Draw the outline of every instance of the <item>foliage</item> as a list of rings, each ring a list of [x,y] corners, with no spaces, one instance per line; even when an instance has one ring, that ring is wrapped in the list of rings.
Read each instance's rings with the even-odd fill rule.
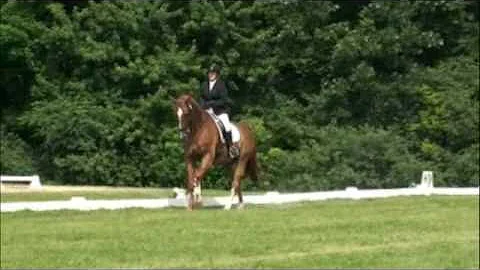
[[[60,183],[169,187],[182,185],[186,175],[181,144],[170,99],[188,91],[197,95],[200,82],[205,79],[204,69],[213,62],[220,64],[234,103],[232,119],[248,122],[256,132],[261,175],[260,188],[307,190],[343,188],[350,185],[362,187],[398,187],[419,181],[421,170],[435,170],[437,185],[478,186],[479,173],[478,140],[479,110],[478,3],[474,1],[437,1],[433,3],[418,1],[371,1],[359,3],[344,1],[153,1],[132,2],[102,1],[79,2],[63,1],[34,2],[8,1],[0,4],[0,58],[4,67],[0,76],[2,116],[2,167],[15,174],[34,172]],[[229,188],[229,174],[217,167],[207,176],[203,185],[210,188]],[[247,189],[259,188],[247,181]]]
[[[19,138],[16,134],[9,132],[7,133],[4,129],[2,124],[0,137],[2,141],[0,148],[1,161],[0,164],[0,172],[2,175],[19,174],[33,174],[35,171],[34,166],[29,153],[31,151],[26,143]]]
[[[422,169],[429,165],[416,158],[409,150],[409,142],[391,131],[383,130],[376,130],[369,127],[353,128],[340,128],[333,126],[327,126],[320,130],[316,130],[311,139],[298,150],[290,151],[285,151],[278,148],[273,148],[263,157],[265,163],[269,165],[266,181],[277,186],[282,190],[325,190],[339,188],[345,188],[352,185],[361,188],[391,188],[408,186],[415,179],[420,178]]]

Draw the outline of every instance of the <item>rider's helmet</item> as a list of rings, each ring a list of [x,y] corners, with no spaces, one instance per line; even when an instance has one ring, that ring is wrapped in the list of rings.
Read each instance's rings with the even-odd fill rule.
[[[213,64],[209,67],[208,72],[213,72],[219,74],[220,74],[220,66],[216,64]]]

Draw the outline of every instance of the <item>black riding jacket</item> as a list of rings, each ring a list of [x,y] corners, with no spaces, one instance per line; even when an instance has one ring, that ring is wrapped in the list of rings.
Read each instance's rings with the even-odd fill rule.
[[[216,115],[224,113],[230,114],[230,107],[232,103],[228,96],[228,91],[223,81],[219,79],[217,80],[212,89],[213,90],[209,90],[209,81],[203,83],[200,90],[201,94],[199,102],[203,109],[207,109],[211,107]]]

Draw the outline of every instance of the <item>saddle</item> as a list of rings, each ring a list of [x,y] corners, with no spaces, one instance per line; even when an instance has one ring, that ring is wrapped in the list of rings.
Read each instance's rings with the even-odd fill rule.
[[[240,133],[238,129],[234,124],[230,123],[231,125],[231,140],[232,144],[228,147],[225,139],[227,132],[226,132],[224,124],[213,112],[207,111],[207,112],[213,120],[216,126],[219,133],[221,143],[226,146],[227,146],[229,156],[233,159],[238,158],[239,154],[240,154],[240,150],[237,143],[238,142],[240,141]]]
[[[224,125],[222,121],[213,113],[209,111],[207,111],[207,112],[213,120],[216,125],[218,131],[220,136],[220,139],[223,145],[224,144],[226,143],[225,138],[226,134],[226,130]]]

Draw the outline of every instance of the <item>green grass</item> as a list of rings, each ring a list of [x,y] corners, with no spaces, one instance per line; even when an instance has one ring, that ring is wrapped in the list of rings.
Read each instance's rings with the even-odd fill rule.
[[[69,190],[58,192],[60,191],[43,190],[45,191],[30,191],[26,190],[21,192],[3,193],[1,195],[1,202],[39,201],[62,200],[70,200],[72,196],[82,196],[88,199],[151,199],[166,198],[173,195],[173,189],[151,188],[110,188],[106,189]],[[201,190],[203,195],[208,197],[215,196],[228,196],[231,192],[224,190],[205,190]],[[252,193],[245,192],[245,194],[250,194]]]
[[[479,196],[452,197],[442,196],[427,197],[407,197],[358,201],[340,200],[320,202],[257,207],[249,206],[244,211],[209,209],[188,212],[183,209],[165,209],[159,210],[135,209],[111,211],[105,210],[87,212],[71,211],[31,212],[1,213],[1,266],[7,268],[49,268],[64,267],[87,268],[132,268],[213,267],[254,268],[269,267],[364,268],[368,267],[439,268],[479,268]]]

